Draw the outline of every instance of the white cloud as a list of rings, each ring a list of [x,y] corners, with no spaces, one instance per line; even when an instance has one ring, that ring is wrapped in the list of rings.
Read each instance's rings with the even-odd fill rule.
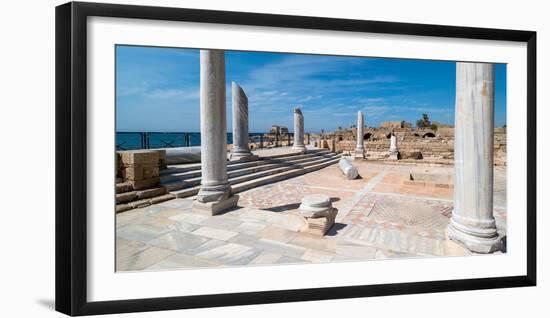
[[[142,96],[149,98],[156,99],[168,99],[187,100],[191,100],[198,99],[200,95],[200,91],[198,88],[194,89],[174,89],[154,89],[142,92]]]

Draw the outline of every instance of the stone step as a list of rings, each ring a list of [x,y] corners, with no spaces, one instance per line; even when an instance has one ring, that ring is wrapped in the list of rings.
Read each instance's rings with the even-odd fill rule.
[[[245,167],[263,164],[265,160],[266,161],[270,160],[286,158],[286,157],[303,158],[322,154],[331,153],[325,149],[309,149],[305,154],[298,152],[277,155],[267,156],[263,156],[251,161],[227,161],[227,167],[228,171]],[[201,167],[200,163],[195,164],[191,164],[171,165],[166,169],[160,171],[161,176],[174,174],[178,173],[195,172],[200,171]]]
[[[273,162],[276,160],[280,160],[284,158],[280,156],[271,156],[269,157],[261,157],[255,160],[242,162],[238,161],[229,161],[227,165],[227,169],[228,171],[265,164],[265,163],[270,161]],[[191,167],[187,165],[182,167],[174,166],[170,166],[169,169],[161,171],[161,175],[167,177],[177,175],[183,175],[196,176],[200,175],[200,165],[193,164]],[[327,151],[315,151],[315,152],[304,154],[292,154],[291,156],[287,154],[283,155],[286,157],[292,157],[291,160],[310,157],[317,155],[326,154],[330,153]]]
[[[266,175],[272,175],[280,172],[287,171],[293,169],[301,169],[320,163],[333,159],[337,156],[332,156],[327,158],[328,157],[315,158],[315,160],[312,160],[299,164],[284,165],[279,167],[275,167],[264,171],[260,171],[252,173],[240,175],[241,176],[230,176],[229,180],[231,184],[235,184],[249,180],[262,177]]]
[[[331,152],[327,149],[307,149],[306,153],[299,152],[299,151],[281,154],[268,156],[263,156],[260,158],[267,159],[277,159],[284,158],[292,156],[298,156],[314,154],[328,153]]]
[[[284,180],[305,174],[314,171],[319,170],[326,167],[337,163],[340,159],[339,155],[332,158],[315,164],[304,168],[298,168],[287,171],[273,175],[260,178],[237,184],[232,188],[233,192],[236,193],[242,192],[262,185],[269,184],[275,182]]]
[[[340,155],[335,155],[331,158],[325,158],[301,166],[278,168],[262,172],[239,177],[235,178],[229,179],[230,184],[232,184],[233,193],[238,193],[255,187],[295,177],[313,171],[318,170],[330,165],[337,163],[340,159]],[[188,197],[196,195],[200,189],[200,185],[192,187],[170,192],[180,198]]]
[[[163,187],[157,187],[155,188],[142,190],[130,191],[125,192],[116,194],[115,200],[117,204],[121,203],[125,203],[154,197],[166,194],[166,189]]]
[[[229,182],[233,184],[232,182],[241,182],[252,179],[274,174],[293,169],[302,168],[335,158],[338,155],[333,155],[329,157],[323,156],[318,156],[309,160],[310,161],[297,164],[291,164],[276,166],[278,165],[267,167],[267,170],[260,169],[258,172],[252,169],[243,169],[243,171],[233,171],[228,174]],[[167,188],[168,191],[174,191],[200,185],[201,177],[200,177],[163,184],[163,186]]]
[[[327,158],[333,156],[333,154],[328,152],[324,152],[319,154],[312,154],[305,156],[297,156],[289,157],[285,160],[281,159],[276,159],[262,160],[234,165],[228,166],[228,177],[236,176],[248,173],[256,172],[273,168],[298,164],[312,160],[321,157]],[[173,188],[170,184],[190,180],[193,178],[201,177],[202,174],[200,170],[198,171],[192,171],[161,176],[161,184],[172,190]]]

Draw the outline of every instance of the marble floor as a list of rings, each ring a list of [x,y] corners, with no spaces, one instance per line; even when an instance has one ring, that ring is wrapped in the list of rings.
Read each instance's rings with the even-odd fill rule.
[[[453,209],[453,185],[410,183],[410,173],[438,176],[452,176],[453,168],[448,166],[433,167],[421,165],[397,164],[369,161],[354,161],[361,177],[355,180],[346,180],[336,165],[294,178],[256,188],[240,193],[238,208],[216,216],[194,213],[191,207],[193,198],[176,199],[147,207],[117,214],[116,221],[116,271],[157,270],[220,266],[248,266],[261,265],[357,261],[405,257],[465,256],[472,254],[462,246],[446,238],[444,233]],[[306,225],[297,210],[303,195],[321,193],[330,196],[334,207],[338,209],[336,223],[323,238],[301,232]],[[500,236],[506,236],[506,168],[495,167],[494,210]]]

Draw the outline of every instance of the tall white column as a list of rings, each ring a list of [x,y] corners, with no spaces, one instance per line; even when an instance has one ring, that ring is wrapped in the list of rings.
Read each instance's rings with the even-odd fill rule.
[[[226,115],[225,68],[224,50],[200,50],[200,108],[201,140],[201,163],[202,173],[201,186],[194,205],[195,209],[209,212],[213,215],[221,211],[235,206],[239,197],[231,195],[231,187],[228,181],[227,170]]]
[[[472,251],[480,253],[489,253],[498,250],[501,244],[497,231],[493,211],[493,150],[494,118],[494,65],[485,63],[457,63],[456,70],[455,140],[454,142],[455,152],[454,207],[450,223],[447,229],[448,237],[462,243]]]
[[[301,108],[295,108],[294,111],[294,141],[292,149],[300,150],[301,151],[305,151],[306,147],[304,143],[304,117],[300,109]]]
[[[390,159],[394,160],[398,160],[397,137],[396,139],[396,137],[393,130],[392,130],[390,138],[390,147],[389,151]]]
[[[232,81],[232,115],[233,137],[233,146],[231,152],[231,159],[246,159],[254,157],[249,148],[248,112],[248,99],[243,89],[236,83]]]
[[[355,158],[363,158],[365,157],[364,152],[364,116],[362,111],[358,111],[357,118],[357,129],[356,127],[357,137],[356,135],[357,143],[355,153]]]

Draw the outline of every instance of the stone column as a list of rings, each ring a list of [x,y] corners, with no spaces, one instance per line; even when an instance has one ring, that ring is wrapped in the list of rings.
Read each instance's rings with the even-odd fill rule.
[[[494,65],[484,63],[457,63],[456,70],[455,140],[454,145],[455,149],[454,202],[454,208],[447,233],[450,238],[464,244],[469,250],[480,253],[489,253],[500,249],[500,242],[493,214],[493,150],[494,118]]]
[[[249,149],[248,113],[248,99],[242,88],[236,83],[232,81],[232,115],[233,137],[233,147],[231,151],[231,159],[251,159],[255,157]]]
[[[394,130],[392,130],[390,138],[390,147],[389,151],[390,159],[394,160],[398,160],[398,156],[397,141],[396,137],[393,131]]]
[[[357,126],[356,130],[357,136],[356,135],[357,143],[355,153],[355,158],[359,158],[363,159],[365,157],[364,154],[364,117],[362,111],[358,111],[357,118]]]
[[[302,113],[300,109],[295,107],[294,112],[294,143],[292,149],[303,151],[307,150],[306,149],[304,142],[304,118]]]
[[[339,161],[339,166],[341,170],[348,180],[352,180],[357,178],[358,176],[358,172],[357,168],[352,165],[351,162],[346,159],[347,158],[342,157]]]
[[[232,196],[227,174],[226,116],[225,67],[224,50],[200,50],[200,103],[201,159],[202,176],[200,189],[193,207],[198,211],[205,211],[213,215],[237,205],[238,196]]]

